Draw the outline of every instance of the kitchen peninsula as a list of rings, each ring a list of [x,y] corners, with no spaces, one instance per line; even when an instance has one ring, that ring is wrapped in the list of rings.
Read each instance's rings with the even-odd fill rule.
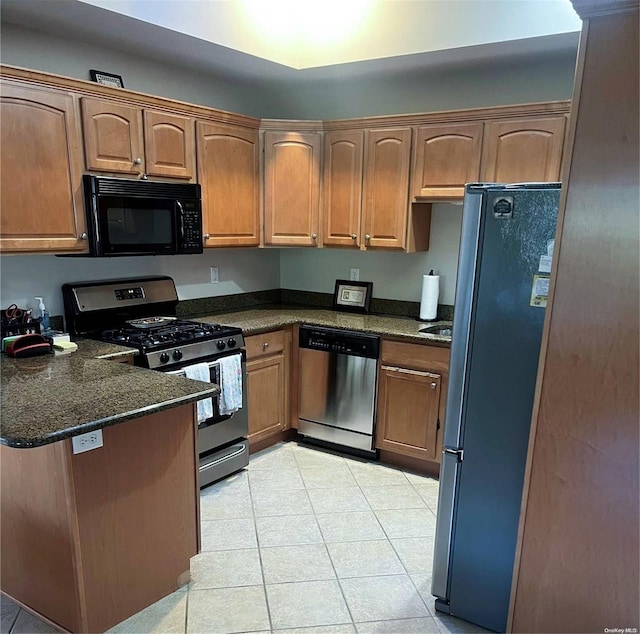
[[[102,632],[189,582],[189,560],[199,551],[199,518],[194,401],[220,392],[218,386],[144,370],[125,363],[133,351],[116,346],[80,341],[78,351],[67,355],[0,360],[2,419],[0,436],[2,541],[2,591],[56,625],[72,632]],[[74,454],[71,437],[94,431],[103,433],[103,447]]]

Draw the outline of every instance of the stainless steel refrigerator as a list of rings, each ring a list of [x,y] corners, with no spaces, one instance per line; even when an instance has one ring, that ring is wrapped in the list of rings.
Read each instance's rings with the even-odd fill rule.
[[[559,183],[535,183],[514,185],[470,184],[465,189],[447,401],[432,584],[437,609],[495,631],[504,632],[506,628],[531,418],[554,242],[560,187]]]

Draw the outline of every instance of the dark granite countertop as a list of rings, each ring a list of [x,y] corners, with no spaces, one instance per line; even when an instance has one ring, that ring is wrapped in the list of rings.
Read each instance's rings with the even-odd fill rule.
[[[11,447],[24,448],[40,446],[123,422],[130,419],[171,408],[220,393],[218,386],[132,366],[109,359],[130,355],[135,352],[131,348],[80,339],[78,351],[63,355],[48,355],[23,359],[14,359],[2,355],[0,361],[1,391],[0,443]]]
[[[371,333],[396,339],[403,339],[411,342],[431,345],[450,346],[451,336],[420,333],[419,329],[430,326],[450,327],[453,322],[443,321],[424,323],[412,318],[391,316],[354,314],[320,309],[310,309],[287,306],[282,307],[258,308],[241,311],[196,317],[200,321],[220,323],[240,327],[245,335],[250,335],[273,330],[295,324],[308,324]]]

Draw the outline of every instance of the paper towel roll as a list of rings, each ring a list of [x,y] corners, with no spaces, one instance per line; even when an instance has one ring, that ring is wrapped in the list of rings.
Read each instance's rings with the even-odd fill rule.
[[[420,320],[436,320],[439,294],[439,281],[440,277],[437,275],[423,275],[422,292],[420,306]]]

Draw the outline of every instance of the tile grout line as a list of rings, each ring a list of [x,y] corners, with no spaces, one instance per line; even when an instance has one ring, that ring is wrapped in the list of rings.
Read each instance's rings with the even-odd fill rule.
[[[191,589],[190,588],[190,581],[186,594],[185,612],[184,623],[184,633],[187,634],[188,630],[188,613],[190,594]]]
[[[411,584],[414,588],[421,602],[424,606],[429,616],[433,619],[433,616],[429,607],[419,591],[414,581],[406,567],[404,562],[397,551],[392,541],[392,539],[380,521],[374,509],[372,507],[372,511],[375,517],[387,539],[387,541],[398,559],[403,569]],[[412,488],[424,503],[426,507],[426,503],[420,495],[414,484],[406,475],[403,471],[398,470],[399,473],[402,473],[405,478]],[[361,489],[361,487],[354,473],[354,478]],[[363,496],[366,498],[364,491],[362,491]],[[440,629],[436,622],[436,626],[438,630]]]
[[[336,581],[349,616],[351,620],[351,624],[357,632],[357,627],[343,589],[331,555],[328,549],[326,540],[318,519],[316,511],[310,497],[309,499],[312,513],[318,527],[318,530],[322,539],[322,543],[325,549],[328,558],[334,572]],[[298,466],[298,470],[300,470],[300,464],[295,455],[295,450],[291,450],[294,452],[294,460]],[[308,491],[304,478],[302,478],[303,484],[305,487],[305,491]]]
[[[253,501],[253,497],[250,474],[250,470],[247,468],[247,484],[249,491],[249,496],[256,540],[256,544],[262,580],[262,587],[263,591],[269,624],[269,630],[273,632],[273,624],[268,596],[266,588],[266,582],[259,536],[257,526],[257,520]]]
[[[14,631],[14,629],[18,620],[18,618],[22,610],[22,608],[18,608],[18,610],[8,630],[9,634],[12,634]]]
[[[383,576],[394,576],[403,575],[409,578],[411,585],[420,598],[420,604],[425,606],[427,613],[426,617],[410,617],[395,619],[381,619],[382,621],[403,620],[409,620],[413,618],[430,618],[438,629],[438,624],[420,592],[416,584],[391,540],[391,538],[380,522],[375,510],[371,505],[363,489],[364,485],[359,482],[352,467],[360,464],[343,456],[337,455],[340,460],[333,464],[329,461],[327,464],[307,465],[307,469],[325,469],[331,471],[341,462],[346,465],[355,482],[355,487],[351,484],[348,488],[356,488],[365,501],[368,510],[364,512],[371,513],[386,540],[390,545],[393,553],[400,562],[403,573],[371,575],[366,575],[362,577],[345,577],[345,579],[358,578],[373,578]],[[318,520],[318,514],[311,500],[309,492],[318,488],[333,490],[337,488],[345,488],[334,486],[309,488],[303,476],[305,465],[301,464],[295,448],[290,448],[289,451],[293,457],[296,470],[300,476],[303,489],[310,506],[311,514],[317,526],[324,550],[328,558],[340,590],[343,601],[351,620],[350,625],[357,629],[355,621],[342,587],[342,581],[339,577],[328,547],[328,543]],[[247,485],[259,559],[261,569],[262,583],[269,620],[269,625],[272,630],[274,626],[266,588],[266,580],[262,557],[262,548],[267,546],[261,544],[257,528],[257,518],[254,505],[254,491],[250,476],[251,470],[247,468]],[[436,514],[420,494],[414,482],[407,477],[405,473],[399,470],[393,470],[404,475],[407,484],[411,484],[411,489],[417,494],[424,506],[420,507],[428,509],[432,515]],[[372,487],[382,487],[391,486],[397,483],[387,484],[380,484],[370,483]],[[348,511],[338,511],[332,510],[329,514],[346,513]],[[278,582],[283,584],[296,583],[301,583],[299,580],[289,582]],[[354,541],[382,541],[380,540],[362,539]],[[279,468],[276,466],[268,471],[274,471]],[[285,447],[290,443],[285,443],[281,446]]]
[[[362,487],[351,467],[350,461],[346,459],[346,465],[350,472],[356,484],[356,486],[365,500],[370,512],[374,515],[376,521],[385,535],[387,541],[402,567],[404,573],[390,574],[369,575],[358,577],[347,577],[344,579],[363,578],[368,578],[396,576],[406,576],[413,587],[421,603],[425,607],[428,617],[409,617],[412,618],[429,618],[433,620],[437,628],[437,626],[429,608],[426,604],[393,544],[387,532],[381,524]],[[346,606],[352,619],[352,623],[358,632],[357,624],[355,621],[344,592],[341,578],[339,577],[330,553],[328,552],[328,556],[333,568]],[[407,483],[411,485],[413,489],[427,508],[427,505],[413,485],[403,472],[398,470],[398,472],[403,474]],[[326,551],[328,550],[326,539],[318,521],[319,530],[322,536]],[[370,622],[404,620],[409,619],[379,619]],[[314,515],[317,522],[317,515],[312,502],[311,505]],[[360,541],[382,541],[380,540],[357,540]],[[301,468],[300,464],[296,458],[299,470]],[[380,486],[394,486],[392,485],[377,485]]]

